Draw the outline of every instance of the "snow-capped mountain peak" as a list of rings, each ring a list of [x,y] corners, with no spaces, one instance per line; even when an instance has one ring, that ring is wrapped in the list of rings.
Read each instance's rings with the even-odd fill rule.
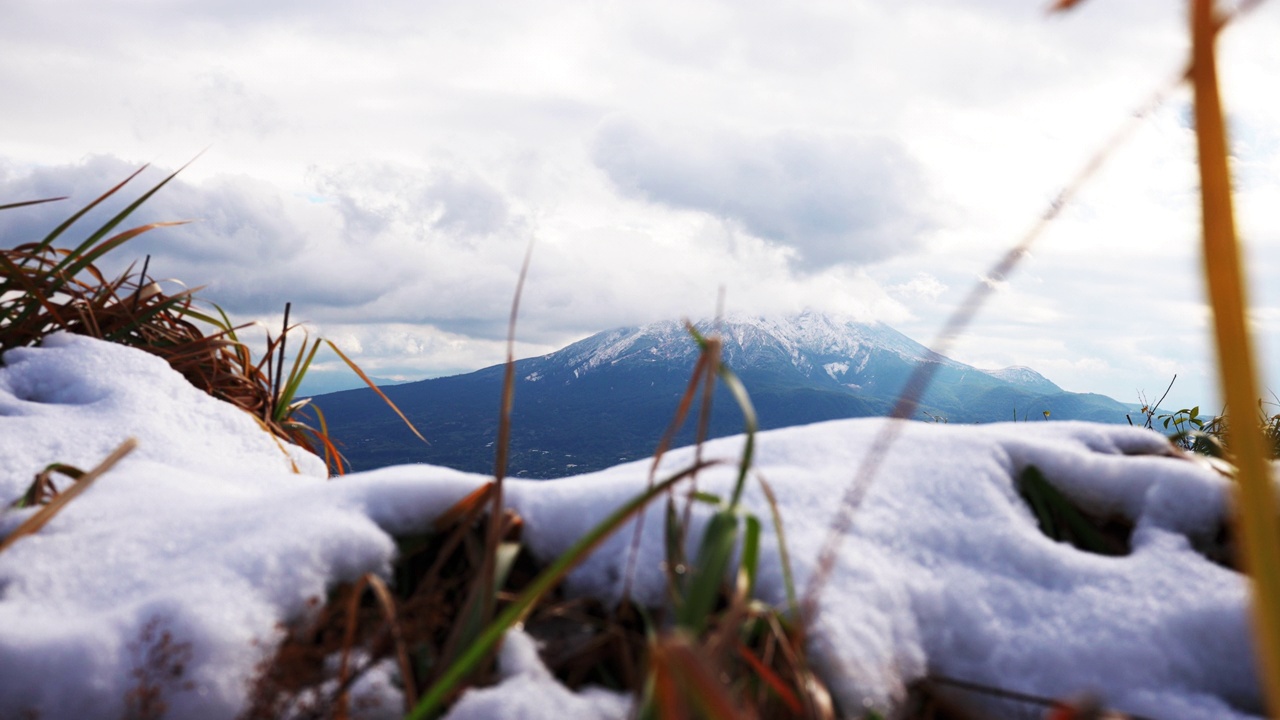
[[[1006,368],[991,370],[984,368],[981,372],[1019,387],[1043,393],[1056,392],[1062,392],[1061,388],[1031,368],[1024,366],[1011,366]]]
[[[736,315],[719,320],[701,320],[694,324],[703,335],[717,335],[722,339],[725,362],[736,370],[788,364],[807,375],[818,369],[838,381],[842,376],[865,367],[871,352],[890,353],[909,363],[925,360],[961,367],[880,322],[865,322],[809,311],[797,315],[778,317]],[[557,361],[572,369],[576,378],[601,366],[635,362],[676,361],[694,357],[699,350],[681,321],[668,320],[637,327],[624,328],[597,334],[544,358]]]

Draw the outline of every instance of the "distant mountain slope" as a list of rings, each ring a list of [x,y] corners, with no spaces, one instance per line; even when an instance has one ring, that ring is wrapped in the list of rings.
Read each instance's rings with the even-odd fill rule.
[[[1024,366],[1014,366],[996,370],[981,370],[986,374],[1014,385],[1025,389],[1048,394],[1065,392],[1062,389],[1032,369]]]
[[[719,325],[699,323],[702,332],[720,331],[724,358],[745,383],[764,429],[838,418],[887,415],[917,362],[938,363],[934,381],[921,403],[921,411],[956,422],[1002,421],[1025,415],[1040,421],[1046,409],[1054,420],[1079,419],[1122,423],[1126,406],[1100,395],[1068,393],[1029,368],[983,371],[938,355],[883,323],[863,323],[810,312],[787,318],[732,318]],[[557,477],[601,468],[650,455],[673,415],[697,357],[697,347],[680,323],[672,321],[599,333],[545,356],[517,361],[510,473],[532,477]],[[417,440],[371,390],[354,390],[319,396],[315,399],[356,470],[410,462],[429,462],[471,471],[491,472],[503,368],[498,365],[468,374],[399,385],[383,389],[431,441],[430,447]],[[743,419],[728,393],[717,393],[710,425],[712,437],[741,432]],[[692,429],[686,429],[678,441],[692,442]]]

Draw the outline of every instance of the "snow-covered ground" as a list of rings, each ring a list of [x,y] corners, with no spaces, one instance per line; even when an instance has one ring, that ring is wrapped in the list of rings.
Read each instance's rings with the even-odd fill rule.
[[[147,658],[164,644],[184,660],[182,678],[161,685],[171,718],[232,718],[242,709],[248,681],[280,636],[279,623],[297,617],[328,585],[390,568],[394,534],[418,530],[486,478],[431,466],[401,466],[325,481],[320,462],[295,450],[296,475],[282,449],[250,417],[195,390],[157,357],[84,338],[58,335],[39,348],[9,351],[0,370],[0,503],[8,506],[50,462],[92,468],[128,436],[140,446],[40,531],[0,553],[0,718],[120,718]],[[822,599],[812,649],[845,712],[891,705],[911,680],[933,673],[1045,697],[1098,693],[1112,707],[1157,718],[1240,718],[1261,716],[1242,578],[1197,554],[1192,540],[1214,533],[1227,506],[1225,481],[1196,463],[1168,456],[1168,446],[1155,433],[1124,427],[1061,423],[962,426],[909,423],[864,499]],[[777,492],[802,588],[839,498],[882,420],[850,420],[766,432],[759,437],[757,467]],[[508,481],[508,500],[526,520],[525,540],[542,558],[555,555],[648,482],[647,461],[550,482]],[[626,714],[625,700],[602,692],[574,695],[550,681],[526,635],[511,636],[500,658],[509,678],[496,688],[470,692],[454,710],[453,717],[608,717]],[[1083,506],[1135,519],[1132,554],[1117,558],[1087,554],[1043,537],[1011,480],[1030,463]],[[624,529],[570,578],[572,591],[617,596],[630,532]],[[661,597],[659,523],[656,507],[646,526],[637,586],[641,598]],[[759,590],[768,601],[783,599],[779,565],[768,536]],[[701,488],[726,491],[733,471],[721,466],[701,475]],[[706,455],[737,458],[741,437],[710,442]],[[10,533],[31,511],[7,510],[0,518],[0,536]],[[768,513],[754,487],[745,502],[764,518]],[[672,469],[690,459],[682,450],[665,461]],[[999,705],[987,712],[1011,717],[1014,708]]]

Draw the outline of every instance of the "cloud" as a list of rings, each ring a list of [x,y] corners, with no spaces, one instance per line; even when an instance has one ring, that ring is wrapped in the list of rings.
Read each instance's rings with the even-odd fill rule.
[[[907,300],[920,300],[933,303],[949,288],[934,276],[925,272],[918,272],[913,278],[908,281],[891,286],[887,289],[892,295]]]
[[[473,174],[441,169],[420,170],[390,163],[355,163],[325,170],[315,168],[312,173],[321,199],[333,203],[341,214],[349,234],[379,234],[397,226],[414,228],[417,233],[435,232],[462,238],[475,238],[494,234],[506,227],[511,218],[507,201],[499,190]]]
[[[273,185],[244,176],[217,176],[195,185],[178,177],[158,192],[116,228],[116,232],[151,222],[189,220],[189,224],[152,230],[131,240],[127,246],[102,259],[101,270],[113,275],[150,254],[150,275],[159,278],[177,278],[189,286],[208,286],[211,295],[229,312],[256,315],[275,311],[287,301],[323,307],[366,306],[387,291],[378,271],[378,253],[360,252],[342,242],[332,210],[283,195]],[[78,163],[30,168],[25,172],[11,166],[0,173],[0,198],[70,197],[65,201],[0,213],[0,234],[13,244],[38,240],[65,219],[135,172],[141,165],[110,156],[93,156]],[[134,200],[161,181],[168,172],[151,167],[72,226],[56,244],[67,248],[78,244]]]
[[[666,130],[660,135],[625,122],[606,124],[593,140],[592,160],[624,194],[675,208],[700,211],[742,226],[747,232],[794,250],[797,266],[809,272],[840,264],[861,265],[920,249],[922,236],[932,225],[927,208],[931,204],[923,173],[912,157],[896,143],[883,137],[820,137],[797,132],[757,137]]]

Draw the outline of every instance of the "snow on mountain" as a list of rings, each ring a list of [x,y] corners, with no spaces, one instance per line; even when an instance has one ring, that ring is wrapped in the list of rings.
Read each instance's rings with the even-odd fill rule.
[[[702,334],[722,337],[724,362],[738,374],[750,396],[761,428],[779,428],[840,418],[888,416],[921,361],[935,364],[932,382],[920,396],[916,419],[943,418],[952,423],[992,422],[1046,412],[1054,419],[1125,423],[1125,406],[1102,396],[1067,393],[1028,368],[986,372],[942,356],[883,324],[808,312],[788,317],[734,317],[696,323]],[[700,351],[682,323],[674,320],[598,333],[551,354],[518,360],[511,463],[512,475],[556,477],[596,470],[649,455],[674,417]],[[493,424],[490,411],[501,391],[504,369],[495,365],[472,373],[387,388],[388,395],[428,437],[447,436],[451,442],[426,446],[406,431],[377,395],[360,390],[318,398],[334,437],[345,444],[345,455],[358,470],[410,462],[440,464],[470,471],[488,471]],[[733,402],[715,402],[708,428],[710,438],[740,432],[743,420]],[[688,428],[678,442],[693,442],[692,430]]]
[[[1032,391],[1047,393],[1062,392],[1061,388],[1031,368],[1023,366],[1012,366],[1000,369],[981,369],[980,371],[992,377]]]
[[[858,321],[810,311],[787,317],[731,316],[721,321],[703,320],[694,324],[703,335],[718,334],[722,339],[725,362],[736,369],[788,364],[806,375],[819,371],[838,381],[865,368],[872,352],[888,352],[912,363],[923,360],[937,362],[960,369],[968,367],[937,354],[883,323]],[[637,327],[624,328],[597,334],[541,359],[570,369],[576,378],[603,366],[638,362],[677,361],[693,358],[699,350],[680,321],[668,320]]]

